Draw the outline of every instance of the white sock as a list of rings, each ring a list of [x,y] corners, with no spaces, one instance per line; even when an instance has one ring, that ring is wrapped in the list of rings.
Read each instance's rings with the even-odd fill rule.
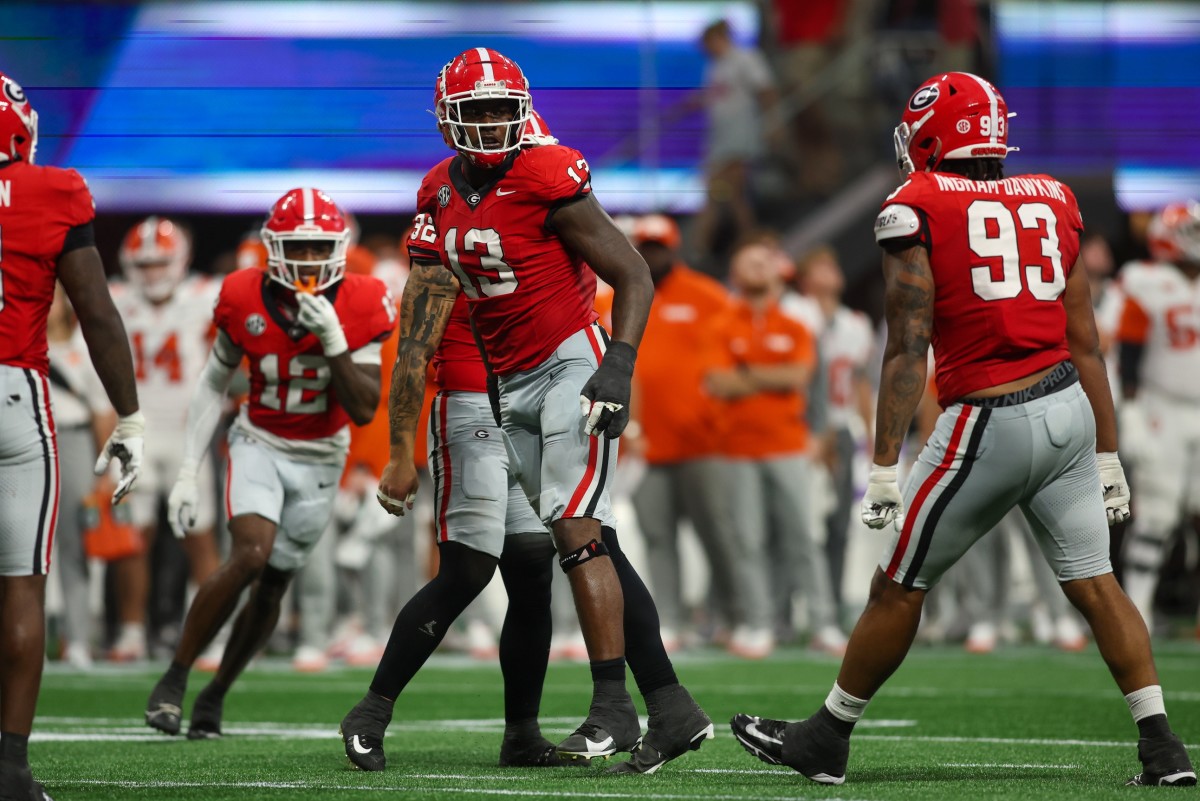
[[[834,717],[846,722],[855,723],[861,718],[870,699],[861,699],[847,693],[835,682],[835,683],[825,701],[825,706]]]
[[[1151,685],[1130,693],[1124,696],[1129,707],[1135,723],[1150,716],[1161,714],[1165,716],[1165,707],[1163,699],[1161,685]]]

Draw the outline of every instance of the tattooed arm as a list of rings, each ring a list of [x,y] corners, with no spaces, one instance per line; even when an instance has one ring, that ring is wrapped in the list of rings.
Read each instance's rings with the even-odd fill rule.
[[[876,465],[891,466],[898,462],[901,444],[909,428],[926,385],[927,362],[932,326],[934,299],[934,283],[927,252],[921,245],[885,253],[883,260],[885,283],[885,315],[888,328],[877,407],[874,461]]]
[[[401,302],[399,343],[389,395],[390,460],[381,478],[377,498],[389,513],[401,515],[411,507],[419,484],[414,461],[415,438],[424,397],[427,367],[445,332],[460,287],[456,278],[440,264],[417,261],[413,263]]]

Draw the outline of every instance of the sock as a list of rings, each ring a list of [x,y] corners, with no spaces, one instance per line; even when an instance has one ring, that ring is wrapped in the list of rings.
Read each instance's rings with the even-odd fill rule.
[[[547,669],[552,628],[551,595],[555,551],[551,539],[540,533],[510,535],[506,539],[500,563],[500,571],[509,598],[509,602],[499,640],[499,660],[504,682],[504,712],[506,722],[516,725],[532,720],[532,737],[540,739],[541,735],[537,726],[544,681]]]
[[[1139,729],[1139,736],[1143,738],[1150,738],[1166,735],[1171,731],[1167,722],[1164,702],[1160,685],[1151,685],[1125,695],[1125,699],[1130,709],[1131,714]]]
[[[173,659],[163,677],[163,681],[169,686],[181,689],[186,689],[190,669],[174,660]]]
[[[522,720],[506,722],[503,738],[508,741],[521,742],[539,741],[543,738],[537,718]]]
[[[447,542],[440,545],[441,560],[438,574],[409,600],[398,614],[370,689],[384,698],[395,700],[440,643],[449,627],[490,581],[498,561],[495,557],[472,550],[459,543]]]
[[[22,735],[10,732],[0,732],[0,761],[23,767],[28,767],[28,735]]]
[[[200,693],[210,700],[223,700],[229,689],[229,686],[223,683],[214,677],[209,683]]]
[[[608,550],[618,576],[624,598],[624,630],[627,659],[640,693],[643,697],[656,690],[679,682],[662,642],[659,616],[651,594],[621,549],[614,528],[602,527],[602,539]]]
[[[591,675],[594,683],[605,681],[621,682],[623,684],[625,680],[626,660],[622,657],[609,660],[590,662]]]
[[[833,719],[843,724],[848,724],[848,728],[844,726],[836,727],[840,730],[845,729],[845,734],[849,735],[855,725],[862,716],[870,699],[861,699],[846,693],[836,681],[822,706]]]

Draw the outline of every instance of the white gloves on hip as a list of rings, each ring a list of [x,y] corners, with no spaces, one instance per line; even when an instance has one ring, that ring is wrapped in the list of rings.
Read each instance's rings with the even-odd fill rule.
[[[861,517],[864,524],[873,529],[881,529],[892,523],[897,531],[901,529],[904,519],[904,504],[898,481],[897,466],[881,466],[872,464],[867,487],[861,503]]]

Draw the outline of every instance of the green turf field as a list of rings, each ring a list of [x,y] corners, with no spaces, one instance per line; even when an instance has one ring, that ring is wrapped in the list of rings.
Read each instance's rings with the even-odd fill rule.
[[[227,698],[223,741],[195,742],[159,735],[142,726],[142,707],[158,671],[99,669],[87,674],[47,671],[31,753],[35,772],[57,799],[170,799],[174,801],[244,799],[417,798],[878,799],[1092,799],[1190,791],[1124,788],[1120,784],[1139,769],[1135,750],[1136,728],[1094,648],[1077,655],[1028,646],[976,657],[948,648],[919,648],[874,701],[856,732],[847,783],[839,788],[814,785],[789,769],[768,767],[746,754],[729,733],[728,720],[737,711],[781,717],[805,717],[824,699],[838,662],[800,650],[782,651],[763,663],[749,663],[714,653],[689,654],[676,660],[680,675],[717,723],[717,739],[651,776],[603,776],[600,767],[520,771],[495,767],[503,724],[499,666],[437,656],[400,699],[387,737],[388,771],[374,775],[349,770],[337,732],[338,722],[368,684],[369,671],[339,670],[315,676],[293,674],[284,663],[258,662]],[[1200,757],[1200,645],[1177,643],[1159,646],[1158,657],[1170,718],[1195,758]],[[543,702],[543,729],[553,741],[566,735],[585,715],[589,698],[586,666],[552,665]],[[207,677],[194,673],[184,713]]]

